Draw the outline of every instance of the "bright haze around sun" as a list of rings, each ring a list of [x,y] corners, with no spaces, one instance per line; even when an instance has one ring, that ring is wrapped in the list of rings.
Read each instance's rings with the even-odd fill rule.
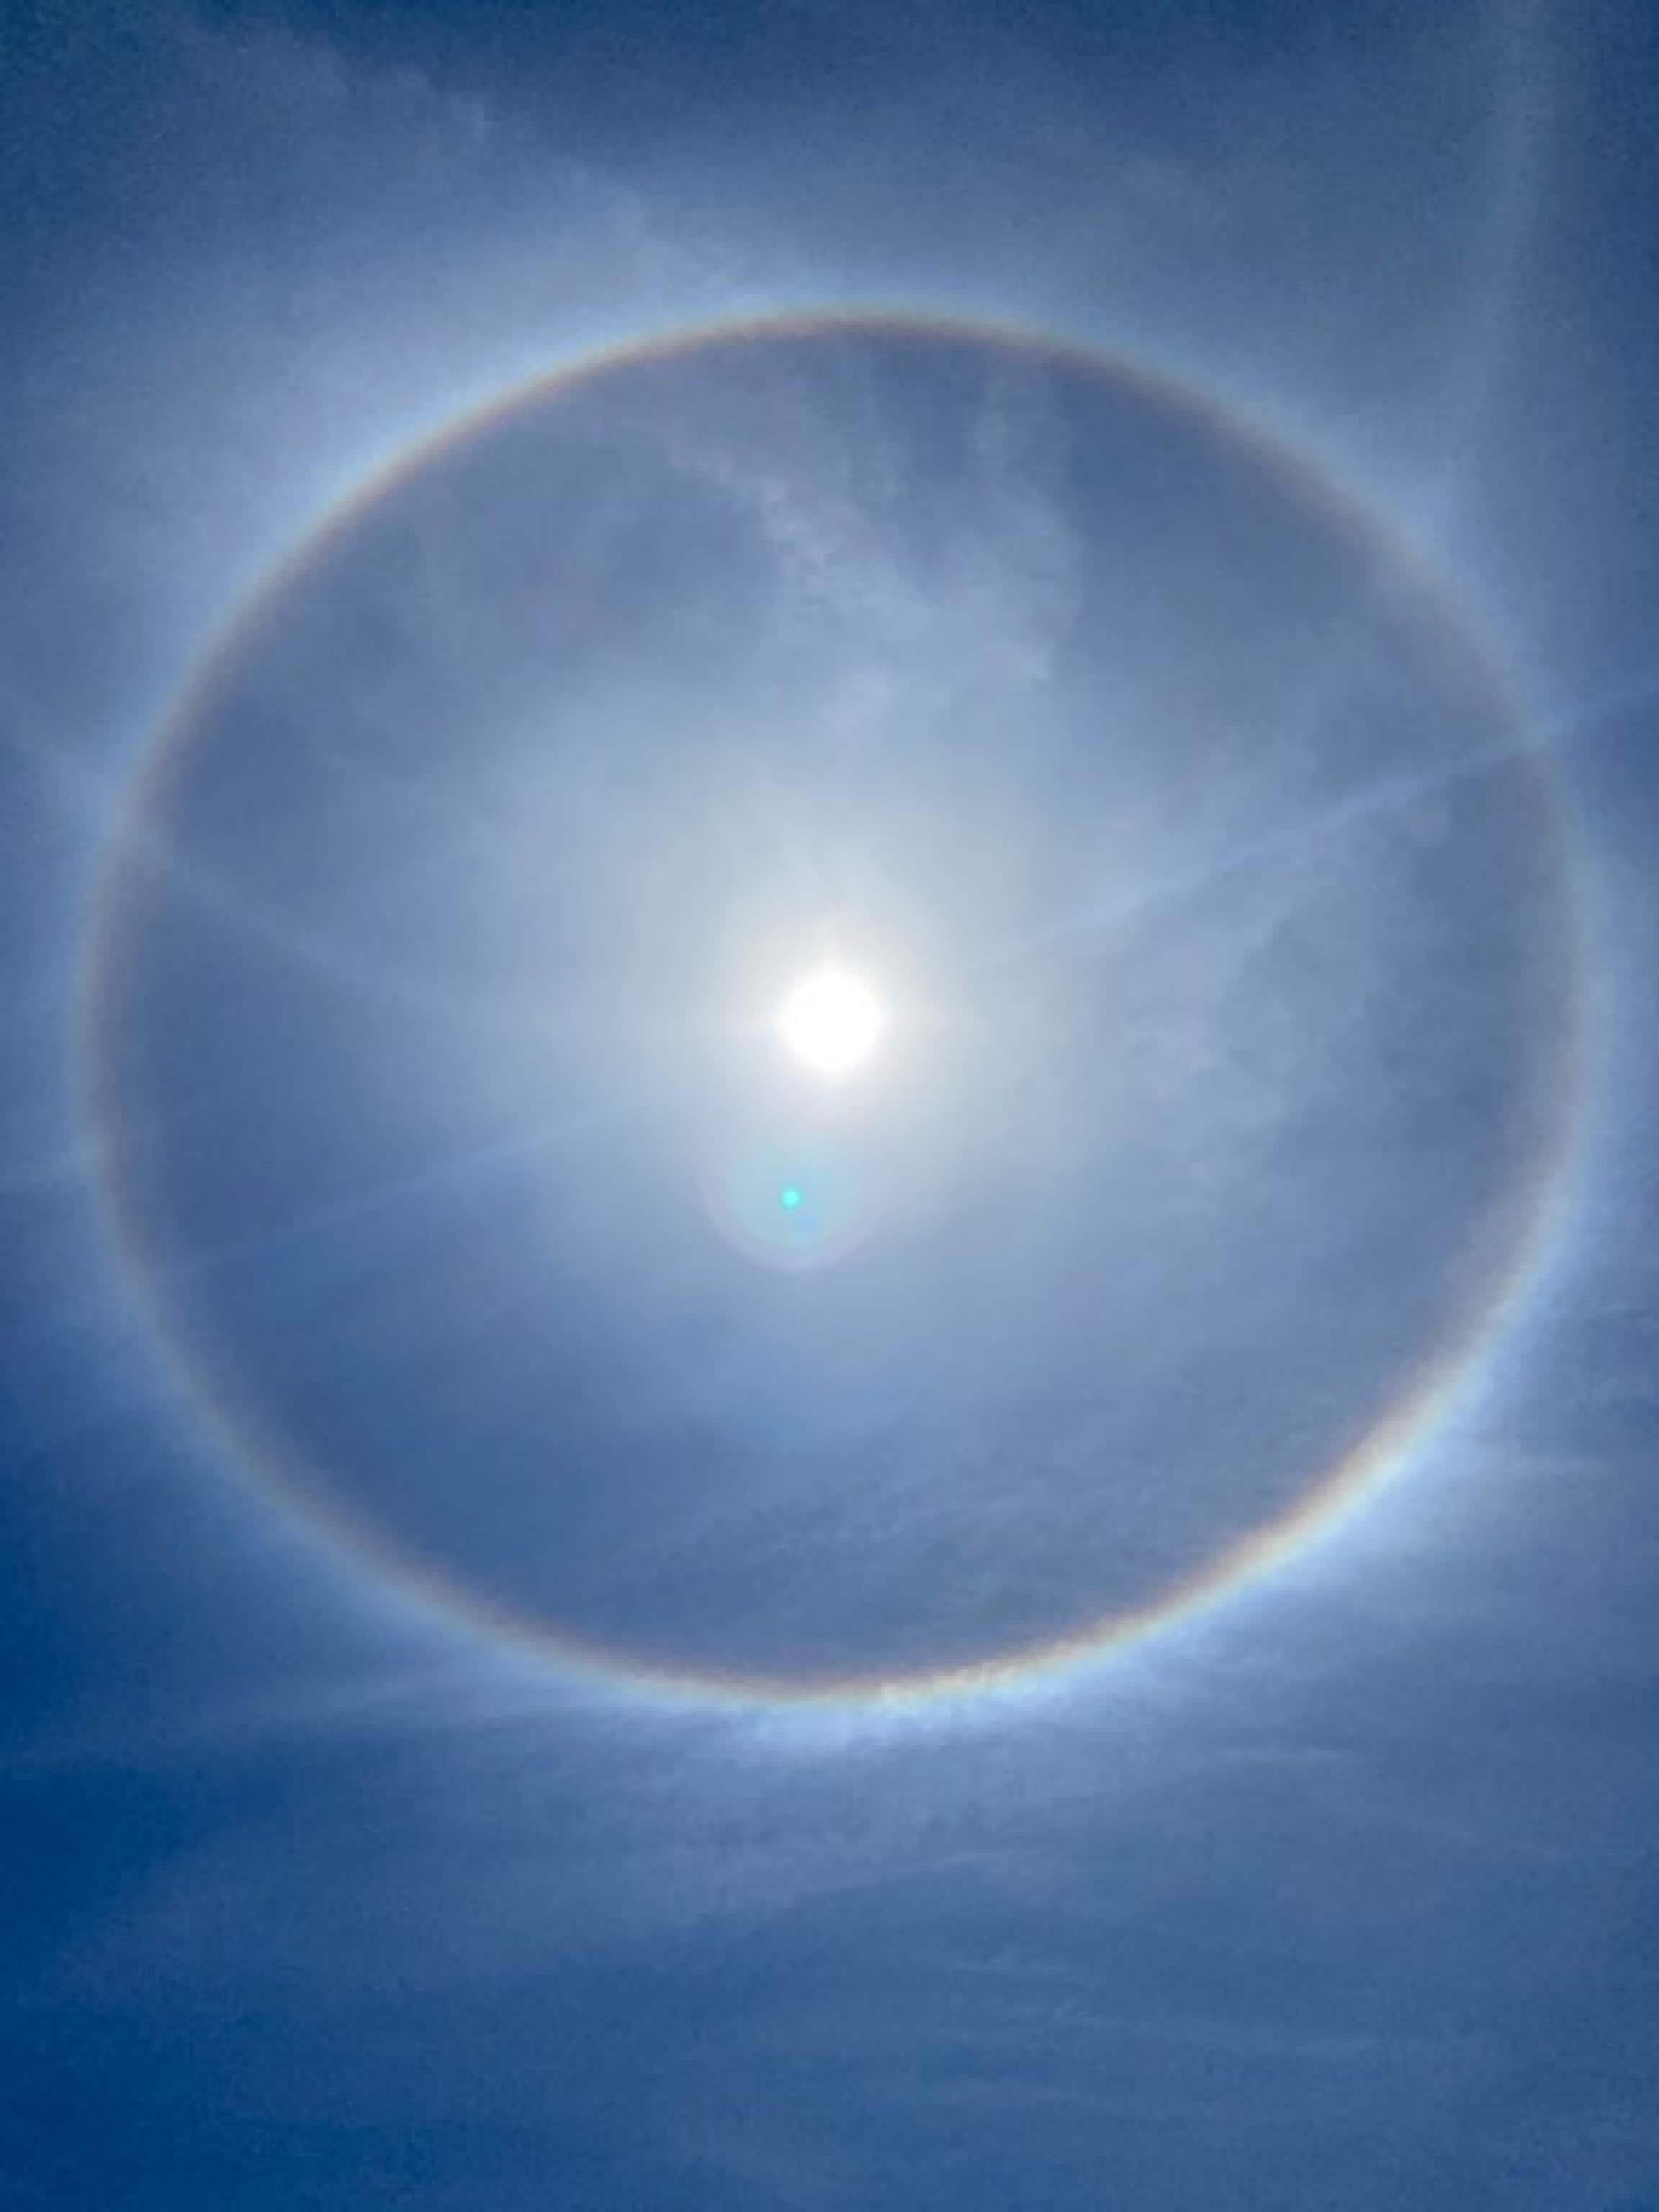
[[[852,1075],[862,1067],[877,1048],[884,1025],[883,1006],[870,986],[860,975],[838,966],[815,969],[792,987],[779,1008],[776,1024],[783,1044],[795,1060],[816,1073],[831,1079]]]

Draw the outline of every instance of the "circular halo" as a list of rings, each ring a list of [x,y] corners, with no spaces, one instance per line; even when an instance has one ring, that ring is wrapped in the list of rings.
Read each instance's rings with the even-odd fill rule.
[[[148,810],[167,764],[186,741],[199,712],[283,592],[380,500],[494,422],[641,362],[678,359],[711,347],[868,331],[1001,349],[1105,379],[1183,412],[1280,477],[1316,514],[1368,542],[1377,562],[1432,605],[1519,732],[1528,719],[1506,670],[1446,588],[1347,491],[1209,393],[1107,353],[1018,329],[898,313],[848,311],[715,325],[610,350],[509,393],[419,443],[344,499],[265,583],[198,664],[137,769],[94,881],[83,946],[81,1035],[85,1097],[99,1165],[98,1195],[121,1282],[146,1317],[188,1406],[240,1472],[333,1543],[343,1543],[381,1577],[441,1611],[556,1662],[653,1693],[753,1704],[911,1703],[1002,1688],[1046,1676],[1187,1617],[1301,1547],[1407,1462],[1494,1341],[1541,1265],[1575,1125],[1583,1015],[1577,918],[1567,833],[1541,757],[1516,741],[1558,840],[1554,896],[1561,911],[1562,1012],[1528,1161],[1486,1242],[1478,1291],[1437,1342],[1407,1365],[1400,1395],[1338,1457],[1308,1479],[1291,1508],[1239,1537],[1142,1603],[963,1662],[831,1677],[663,1666],[598,1638],[562,1634],[540,1620],[490,1601],[408,1552],[337,1499],[323,1502],[282,1444],[215,1391],[211,1374],[179,1334],[166,1308],[143,1227],[120,1177],[118,1143],[107,1119],[104,1036],[123,866],[145,842]]]

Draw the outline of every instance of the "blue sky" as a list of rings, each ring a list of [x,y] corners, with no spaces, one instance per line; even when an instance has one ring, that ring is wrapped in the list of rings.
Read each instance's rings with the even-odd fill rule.
[[[1655,162],[1653,36],[1639,9],[1492,5],[1438,9],[566,10],[319,6],[7,10],[0,576],[0,1449],[8,1474],[3,1850],[12,1950],[0,2203],[430,2208],[1415,2206],[1636,2212],[1659,2201],[1653,1081]],[[779,1052],[778,996],[828,957],[870,976],[888,1019],[868,1070],[827,1087]]]

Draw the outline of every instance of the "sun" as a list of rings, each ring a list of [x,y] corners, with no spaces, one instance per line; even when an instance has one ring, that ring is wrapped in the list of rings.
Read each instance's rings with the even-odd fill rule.
[[[779,1010],[777,1026],[783,1044],[796,1059],[817,1073],[836,1078],[849,1074],[867,1060],[879,1039],[884,1019],[881,1006],[870,988],[857,976],[840,969],[822,969],[805,977],[788,992]]]

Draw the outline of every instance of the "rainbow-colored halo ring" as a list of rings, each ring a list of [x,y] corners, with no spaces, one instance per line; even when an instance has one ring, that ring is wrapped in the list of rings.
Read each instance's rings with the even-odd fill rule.
[[[193,1415],[237,1471],[381,1580],[562,1665],[659,1694],[768,1704],[878,1701],[885,1705],[969,1695],[1046,1677],[1190,1615],[1329,1528],[1386,1477],[1399,1471],[1431,1431],[1522,1305],[1547,1255],[1575,1124],[1579,1065],[1583,1051],[1577,904],[1567,830],[1545,758],[1528,744],[1528,714],[1500,659],[1441,581],[1349,493],[1210,395],[1138,364],[1069,342],[992,325],[846,312],[721,325],[628,346],[580,362],[441,429],[377,472],[326,516],[210,649],[137,768],[100,866],[85,938],[82,1006],[86,1103],[100,1162],[100,1200],[124,1286],[139,1305]],[[433,779],[429,793],[446,810],[459,804],[455,747],[441,742],[446,711],[481,719],[477,701],[456,672],[472,665],[440,635],[451,602],[441,572],[451,527],[465,536],[481,483],[498,481],[505,498],[538,439],[574,437],[590,488],[632,439],[658,439],[657,459],[696,477],[699,526],[732,524],[736,617],[757,635],[785,637],[793,660],[754,658],[739,672],[773,701],[781,678],[806,669],[823,692],[819,631],[863,640],[866,618],[883,623],[879,680],[840,704],[836,744],[884,759],[868,739],[890,693],[918,725],[921,702],[942,665],[931,641],[913,667],[924,671],[907,694],[904,653],[951,593],[968,612],[951,640],[971,635],[975,623],[992,637],[972,684],[946,682],[951,713],[959,719],[994,692],[1000,713],[1019,699],[1030,727],[1042,722],[1042,753],[1012,778],[989,741],[971,757],[959,750],[949,758],[951,788],[977,781],[963,817],[964,827],[936,886],[946,899],[971,885],[978,918],[990,917],[961,988],[1001,994],[1031,1066],[1045,1054],[1060,1066],[1043,1105],[1055,1172],[1020,1185],[1025,1224],[1040,1220],[1042,1265],[1064,1249],[1076,1264],[1082,1231],[1058,1226],[1054,1196],[1062,1172],[1073,1173],[1073,1190],[1087,1186],[1075,1163],[1098,1161],[1099,1130],[1079,1126],[1075,1041],[1084,987],[1092,990],[1102,945],[1139,945],[1133,968],[1113,971],[1125,1034],[1145,1048],[1120,1050],[1115,1062],[1124,1124],[1114,1141],[1140,1148],[1142,1180],[1168,1190],[1203,1103],[1194,1085],[1170,1087],[1172,1063],[1159,1066],[1159,1006],[1153,987],[1176,990],[1184,1051],[1224,1036],[1237,1062],[1237,977],[1253,993],[1251,1010],[1278,1004],[1250,981],[1256,969],[1241,965],[1240,916],[1263,940],[1301,945],[1301,1010],[1323,1008],[1308,1032],[1316,1038],[1340,1037],[1370,1056],[1361,1108],[1340,1117],[1333,1173],[1380,1155],[1406,1122],[1389,1119],[1388,1085],[1419,1079],[1398,1064],[1413,1033],[1409,1008],[1376,1016],[1387,1036],[1354,1029],[1343,1007],[1363,994],[1363,945],[1350,978],[1340,968],[1342,933],[1296,921],[1294,900],[1282,912],[1228,905],[1228,884],[1280,875],[1291,864],[1318,876],[1320,898],[1334,896],[1354,870],[1398,894],[1386,920],[1370,916],[1347,931],[1412,948],[1404,973],[1437,997],[1429,1013],[1425,1058],[1432,1059],[1432,1036],[1464,1015],[1489,1024],[1509,1087],[1480,1091],[1476,1109],[1496,1118],[1480,1166],[1466,1126],[1447,1128],[1437,1157],[1455,1210],[1459,1191],[1479,1185],[1445,1264],[1428,1267],[1422,1247],[1389,1244],[1379,1216],[1358,1251],[1339,1252],[1300,1224],[1294,1211],[1275,1217],[1261,1194],[1278,1185],[1285,1144],[1274,1154],[1247,1115],[1229,1120],[1224,1186],[1262,1200],[1259,1218],[1232,1217],[1220,1244],[1197,1214],[1183,1228],[1171,1227],[1163,1273],[1137,1282],[1134,1297],[1165,1296],[1178,1312],[1194,1276],[1179,1269],[1242,1270],[1233,1310],[1248,1315],[1257,1286],[1248,1278],[1245,1253],[1275,1255],[1322,1312],[1352,1310],[1321,1340],[1331,1359],[1346,1355],[1344,1328],[1368,1358],[1388,1334],[1386,1316],[1361,1316],[1344,1267],[1416,1268],[1428,1324],[1393,1349],[1387,1364],[1388,1391],[1360,1392],[1358,1410],[1265,1399],[1252,1431],[1243,1413],[1231,1432],[1215,1434],[1216,1463],[1235,1453],[1242,1498],[1231,1501],[1218,1490],[1200,1502],[1210,1517],[1200,1541],[1158,1525],[1156,1500],[1136,1529],[1145,1556],[1160,1563],[1109,1587],[1103,1602],[1071,1586],[1045,1617],[1018,1617],[1018,1603],[977,1643],[973,1623],[951,1615],[916,1642],[887,1619],[872,1632],[878,1660],[858,1664],[821,1620],[803,1633],[809,1658],[799,1669],[781,1662],[790,1646],[787,1620],[757,1632],[753,1647],[732,1654],[695,1636],[683,1650],[651,1630],[646,1598],[636,1592],[623,1628],[583,1607],[580,1595],[627,1548],[629,1520],[605,1523],[603,1509],[568,1607],[538,1608],[473,1560],[457,1566],[451,1546],[461,1542],[440,1498],[430,1526],[397,1524],[406,1501],[371,1494],[367,1501],[337,1468],[383,1463],[372,1424],[350,1407],[331,1407],[319,1432],[340,1438],[347,1459],[319,1453],[292,1415],[299,1388],[292,1375],[268,1383],[246,1347],[307,1334],[271,1286],[278,1258],[318,1224],[353,1239],[353,1264],[390,1281],[408,1267],[397,1210],[414,1194],[449,1258],[477,1268],[465,1222],[479,1173],[538,1171],[547,1143],[586,1142],[603,1114],[569,1115],[555,1139],[509,1135],[491,1143],[481,1170],[476,1107],[457,1108],[447,1122],[442,1100],[417,1127],[406,1098],[393,1111],[392,1206],[384,1220],[353,1178],[368,1155],[319,1125],[309,1146],[270,1126],[270,1142],[287,1154],[268,1189],[254,1192],[246,1175],[227,1194],[214,1188],[211,1139],[187,1174],[146,1132],[163,1118],[171,1078],[155,1066],[168,1030],[168,1048],[223,1075],[224,1099],[198,1092],[218,1127],[246,1133],[259,1103],[242,1087],[234,1042],[256,1003],[263,1035],[275,1009],[309,1037],[313,1058],[319,1035],[304,1030],[330,989],[379,1007],[399,1049],[428,1018],[473,1019],[475,1036],[516,1035],[524,1006],[512,989],[480,1011],[465,928],[410,941],[432,957],[403,961],[397,955],[410,909],[399,908],[396,930],[343,929],[356,893],[350,865],[325,878],[324,897],[301,914],[291,898],[295,856],[316,840],[301,836],[337,815],[313,803],[323,793],[360,792],[389,757],[372,750],[389,726],[402,731],[430,708],[438,735],[422,771]],[[775,1297],[817,1298],[813,1312],[852,1346],[850,1316],[878,1279],[884,1247],[866,1189],[883,1187],[866,1176],[855,1146],[793,1149],[763,1136],[750,1152],[708,1154],[680,1180],[698,1193],[738,1264],[761,1241],[782,1260],[768,1260]],[[833,434],[836,408],[890,405],[884,380],[937,372],[945,398],[928,426],[927,483],[945,519],[916,519],[903,497],[884,517],[887,536],[862,520],[857,483],[832,483],[846,462]],[[799,1466],[816,1451],[820,1469],[837,1453],[851,1454],[878,1506],[892,1451],[872,1441],[871,1425],[847,1411],[814,1407],[810,1434],[797,1409],[758,1394],[745,1379],[740,1423],[728,1397],[711,1415],[704,1380],[680,1375],[660,1417],[690,1423],[692,1409],[729,1442],[752,1487],[760,1430],[787,1436]],[[1104,744],[1080,747],[1073,701],[1098,696],[1105,617],[1122,611],[1109,668],[1117,704],[1166,681],[1182,709],[1164,724],[1158,771],[1186,777],[1180,836],[1237,783],[1233,811],[1199,836],[1196,862],[1161,813],[1144,759]],[[1498,880],[1469,942],[1488,943],[1492,976],[1475,978],[1463,996],[1437,981],[1436,949],[1412,935],[1463,862],[1447,860],[1463,823],[1475,820],[1489,861],[1496,853],[1514,860],[1514,884]],[[949,1310],[953,1328],[978,1329],[977,1356],[957,1364],[983,1369],[1001,1342],[998,1291],[973,1254],[957,1247],[941,1199],[930,1217],[924,1201],[906,1231],[914,1254],[943,1250],[967,1263],[936,1270],[933,1279],[976,1285]],[[483,745],[484,782],[520,763],[525,699],[546,676],[538,664],[523,662],[522,609],[495,604],[489,726],[507,732],[494,753]],[[916,1382],[922,1340],[896,1343],[892,1370],[873,1380],[848,1351],[848,1391],[893,1410],[890,1433],[915,1438],[947,1398],[960,1431],[968,1426],[973,1396],[952,1397],[931,1371]],[[1270,797],[1293,788],[1288,823],[1249,798],[1249,776],[1228,780],[1216,734],[1231,714],[1266,728],[1279,668],[1293,664],[1304,721],[1293,729],[1286,719],[1272,722],[1280,750],[1260,776]],[[1143,584],[1115,544],[1115,597],[1103,613],[1094,542],[1079,523],[1121,479],[1165,534],[1149,547]],[[1242,559],[1223,559],[1198,526],[1204,469],[1224,474],[1248,519],[1254,500],[1279,535],[1269,537],[1278,570],[1265,583],[1253,570],[1250,529],[1240,524]],[[1101,1493],[1078,1475],[1087,1446],[1073,1437],[1070,1490],[1022,1468],[1018,1487],[1037,1500],[1030,1522],[1055,1515],[1055,1555],[1087,1555]],[[1068,786],[1043,823],[1065,819],[1034,873],[1042,892],[1007,890],[994,864],[1021,824],[1033,840],[1048,836],[1018,813],[1024,787],[1048,775],[1084,778],[1079,793]],[[584,702],[604,702],[608,728],[622,726],[617,653],[579,581],[569,595],[588,609],[583,632],[572,618],[561,634],[561,649],[591,671]],[[708,651],[724,667],[734,659],[720,592],[684,604],[670,575],[660,629],[677,655]],[[366,674],[338,660],[361,606],[351,592],[368,589],[377,613],[392,620],[407,604],[427,610],[428,631],[398,634],[383,666]],[[616,1223],[564,1219],[561,1247],[598,1268],[592,1308],[620,1332],[636,1290],[605,1279]],[[1072,1317],[1048,1324],[1049,1340],[1024,1347],[1027,1407],[1057,1402],[1054,1360],[1070,1358],[1069,1382],[1087,1373],[1088,1341]],[[321,767],[279,741],[301,730],[311,745],[317,709],[290,672],[301,665],[347,668],[340,690],[356,719],[318,738]],[[1209,612],[1196,635],[1232,641],[1221,653],[1219,676],[1206,676],[1196,649],[1183,655],[1180,673],[1158,674],[1158,625]],[[617,502],[625,559],[591,539],[586,556],[630,592],[639,589],[628,512],[658,516],[646,495],[657,479],[623,480]],[[1293,1021],[1255,1024],[1247,1039],[1259,1098],[1291,1066],[1300,1040]],[[1000,505],[996,532],[961,528],[948,491],[963,453],[972,449],[976,497],[994,483]],[[896,815],[925,801],[935,807],[944,784],[929,784],[942,740],[923,737],[915,747],[921,767],[884,786]],[[326,1050],[349,1071],[383,1042],[373,1019],[347,1027],[331,1015]],[[1096,820],[1130,823],[1109,880],[1127,888],[1102,897],[1096,848],[1086,841]],[[1294,1470],[1267,1467],[1288,1421],[1304,1419],[1321,1449]],[[636,1182],[654,1204],[673,1145],[654,1125]],[[1278,592],[1291,611],[1284,635],[1228,623]],[[1012,544],[1023,563],[1018,576],[1039,575],[1042,589],[1009,621],[1010,568],[998,566]],[[308,1182],[305,1221],[296,1230],[290,1200],[331,1144],[339,1141],[334,1184]],[[256,1289],[227,1289],[219,1270],[226,1249],[246,1249],[262,1279]],[[1366,745],[1385,726],[1406,731],[1384,774],[1363,773]],[[640,1091],[649,1090],[633,1043],[608,1039],[610,1076],[621,1073]],[[805,434],[807,453],[800,484],[779,473],[776,441]],[[710,776],[736,779],[739,758],[718,732],[706,735]],[[1121,442],[1111,459],[1115,477],[1079,425],[1115,421]],[[1251,1337],[1242,1319],[1224,1356],[1247,1373],[1267,1336]],[[786,620],[757,621],[756,605],[773,610],[769,560],[787,572]],[[533,1302],[528,1274],[507,1262],[483,1288],[509,1313],[503,1286],[516,1283]],[[1048,416],[1032,401],[1059,395],[1071,442],[1048,446]],[[968,1145],[948,1164],[960,1186],[994,1164]],[[481,906],[477,937],[499,971],[500,915]],[[1413,683],[1428,685],[1437,719],[1427,734],[1405,729],[1406,708],[1428,715]],[[515,591],[536,581],[526,538],[505,570]],[[249,854],[238,843],[243,825],[272,824],[265,847]],[[1171,951],[1164,915],[1200,913]],[[887,452],[884,477],[904,492],[907,455]],[[670,1275],[687,1261],[688,1243],[653,1254]],[[550,747],[550,781],[562,793],[570,756]],[[1169,608],[1168,577],[1191,587],[1193,609]],[[900,899],[882,910],[898,934],[915,917]],[[437,1401],[428,1409],[434,1455],[447,1448]],[[179,980],[188,971],[196,996],[182,1030]],[[811,788],[821,795],[825,743],[802,748],[817,764]],[[444,1164],[464,1127],[469,1149],[459,1171]],[[614,825],[617,802],[605,792],[592,819]],[[654,788],[646,753],[629,788]],[[580,1548],[554,1512],[544,1532]],[[574,1277],[562,1286],[574,1312],[586,1292]],[[972,1060],[972,1042],[961,1048],[983,1081],[995,1058]],[[495,1529],[498,1553],[530,1548]],[[684,788],[663,787],[662,804],[684,805]],[[364,1375],[385,1348],[363,1343]],[[872,575],[887,595],[870,616]],[[665,681],[682,673],[684,658],[665,662]],[[567,559],[559,572],[568,578],[589,572]],[[905,416],[904,434],[925,441],[915,420]],[[240,1332],[241,1349],[228,1351],[221,1336]],[[1336,570],[1335,598],[1326,595],[1325,570]],[[787,377],[806,378],[806,406]],[[447,707],[444,683],[467,695]],[[1018,1530],[996,1539],[1018,1554]],[[508,909],[516,928],[533,905]],[[303,966],[302,988],[291,988],[295,962]],[[625,1501],[636,1519],[645,1492]],[[1429,887],[1414,906],[1410,880]],[[427,1097],[441,1088],[423,1067]],[[1234,978],[1231,1000],[1214,973]],[[398,714],[384,712],[386,684]]]

